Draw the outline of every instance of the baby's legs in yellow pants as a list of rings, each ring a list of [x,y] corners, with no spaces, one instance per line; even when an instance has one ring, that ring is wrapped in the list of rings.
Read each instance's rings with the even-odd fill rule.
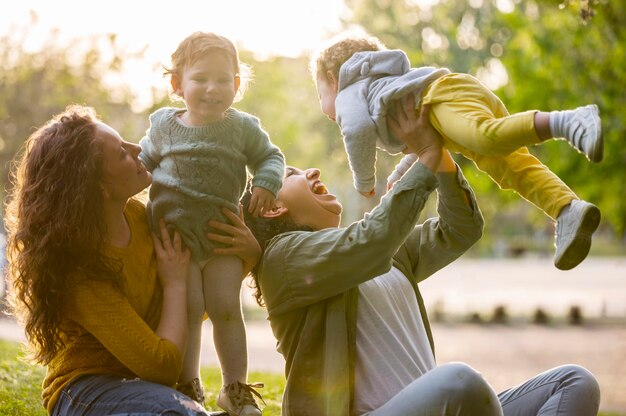
[[[537,144],[541,141],[535,130],[534,119],[536,111],[531,111],[510,115],[499,98],[473,77],[463,74],[454,74],[435,81],[424,94],[424,103],[431,103],[430,120],[434,128],[442,134],[446,147],[453,151],[461,153],[476,163],[477,167],[486,173],[503,189],[512,189],[552,218],[556,220],[561,209],[578,196],[557,176],[536,158],[528,152],[527,145]]]
[[[535,157],[529,153],[528,149],[524,147],[506,156],[485,156],[469,152],[465,156],[471,158],[479,169],[487,174],[503,189],[511,189],[540,209],[554,220],[556,220],[562,208],[578,197],[558,176],[551,171]]]
[[[579,200],[575,193],[557,176],[529,152],[527,146],[541,142],[536,130],[535,110],[510,116],[500,100],[474,78],[462,74],[442,78],[431,85],[425,93],[423,103],[431,105],[430,122],[444,137],[445,144],[450,150],[459,152],[473,161],[479,169],[485,172],[503,189],[512,189],[556,221],[556,247],[554,263],[557,268],[567,270],[576,266],[587,256],[591,243],[591,237],[600,222],[600,211],[592,204]]]

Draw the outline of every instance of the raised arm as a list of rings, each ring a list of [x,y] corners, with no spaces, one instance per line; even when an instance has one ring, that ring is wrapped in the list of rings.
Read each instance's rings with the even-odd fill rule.
[[[344,228],[331,228],[310,232],[302,231],[281,234],[269,242],[258,270],[260,287],[270,314],[287,312],[339,294],[387,271],[391,268],[393,256],[412,231],[429,196],[437,186],[436,176],[422,164],[417,162],[371,212],[365,215],[363,219]]]
[[[407,130],[418,137],[411,137],[413,149],[419,154],[419,159],[396,184],[393,190],[385,195],[377,206],[361,220],[343,229],[330,228],[313,232],[299,232],[283,234],[271,241],[266,248],[259,272],[261,289],[270,313],[283,313],[339,294],[389,270],[392,263],[393,256],[412,232],[426,202],[432,192],[438,185],[434,172],[439,168],[442,155],[441,141],[431,128],[426,113]],[[399,125],[405,126],[407,120],[398,120]]]
[[[419,282],[453,261],[467,251],[482,235],[483,219],[472,191],[447,149],[443,149],[436,168],[436,173],[439,184],[437,191],[438,199],[437,211],[440,216],[429,219],[414,229],[396,256],[400,264],[410,264],[411,271],[405,270],[407,275],[413,275]],[[419,130],[420,123],[426,123],[429,107],[423,106],[420,116],[416,118],[413,108],[413,99],[410,97],[402,103],[398,103],[397,119],[392,121],[389,128],[406,143],[410,150],[418,155],[418,160],[432,168],[436,165],[423,156],[433,151],[432,144],[421,139],[420,134],[432,128],[428,122],[424,129]]]

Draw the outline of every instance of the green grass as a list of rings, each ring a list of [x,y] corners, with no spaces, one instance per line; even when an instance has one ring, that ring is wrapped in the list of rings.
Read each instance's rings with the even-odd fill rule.
[[[0,340],[0,416],[47,416],[40,400],[41,385],[46,371],[40,366],[29,364],[25,359],[19,343]],[[260,372],[250,372],[249,377],[250,382],[258,381],[263,382],[266,387],[259,389],[266,404],[263,412],[263,416],[280,416],[281,398],[285,383],[282,374],[276,374]],[[206,403],[208,410],[219,410],[215,402],[217,394],[221,385],[220,369],[204,367],[201,372],[206,392]]]
[[[45,372],[42,367],[30,364],[23,359],[24,355],[18,343],[0,340],[0,416],[47,416],[40,402],[41,385]],[[261,381],[266,385],[260,390],[266,403],[263,413],[264,416],[279,416],[282,392],[284,388],[284,379],[283,375],[261,372],[250,372],[249,377],[250,382]],[[219,368],[205,368],[201,372],[207,396],[207,409],[212,410],[219,410],[215,404],[216,394],[221,384],[221,377]],[[614,413],[600,412],[598,416],[626,416],[622,413]]]
[[[0,415],[30,415],[34,416],[39,415],[47,415],[40,402],[41,386],[44,375],[44,369],[38,366],[28,364],[23,359],[23,355],[20,349],[20,344],[0,340]]]

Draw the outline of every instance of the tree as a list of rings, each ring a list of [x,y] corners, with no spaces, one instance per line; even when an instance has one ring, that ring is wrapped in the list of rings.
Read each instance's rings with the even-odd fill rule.
[[[122,61],[130,56],[117,49],[115,35],[95,37],[72,41],[68,44],[63,44],[54,31],[39,50],[29,52],[22,48],[29,34],[25,27],[0,38],[0,163],[2,167],[3,191],[9,188],[8,180],[11,162],[27,137],[52,116],[61,112],[69,104],[76,103],[94,106],[105,121],[109,122],[124,135],[137,136],[137,124],[129,105],[133,97],[129,89],[124,87],[113,88],[105,83],[105,74],[119,73]],[[105,52],[111,57],[105,58]]]

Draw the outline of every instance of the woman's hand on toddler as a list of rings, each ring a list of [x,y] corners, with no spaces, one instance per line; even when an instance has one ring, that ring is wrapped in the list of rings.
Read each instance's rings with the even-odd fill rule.
[[[231,247],[217,247],[213,249],[213,253],[217,255],[234,255],[240,257],[243,262],[245,275],[256,266],[261,256],[261,249],[258,242],[250,230],[246,225],[243,216],[243,207],[240,206],[240,211],[239,215],[226,208],[221,208],[228,222],[221,222],[213,220],[209,221],[209,225],[220,233],[208,233],[207,238],[212,241],[219,242]]]
[[[166,227],[164,220],[161,219],[159,224],[161,233],[161,239],[153,232],[152,235],[157,261],[157,270],[159,279],[163,287],[170,285],[186,285],[191,254],[189,250],[183,245],[179,232],[174,230],[173,239],[170,239],[170,235]]]

